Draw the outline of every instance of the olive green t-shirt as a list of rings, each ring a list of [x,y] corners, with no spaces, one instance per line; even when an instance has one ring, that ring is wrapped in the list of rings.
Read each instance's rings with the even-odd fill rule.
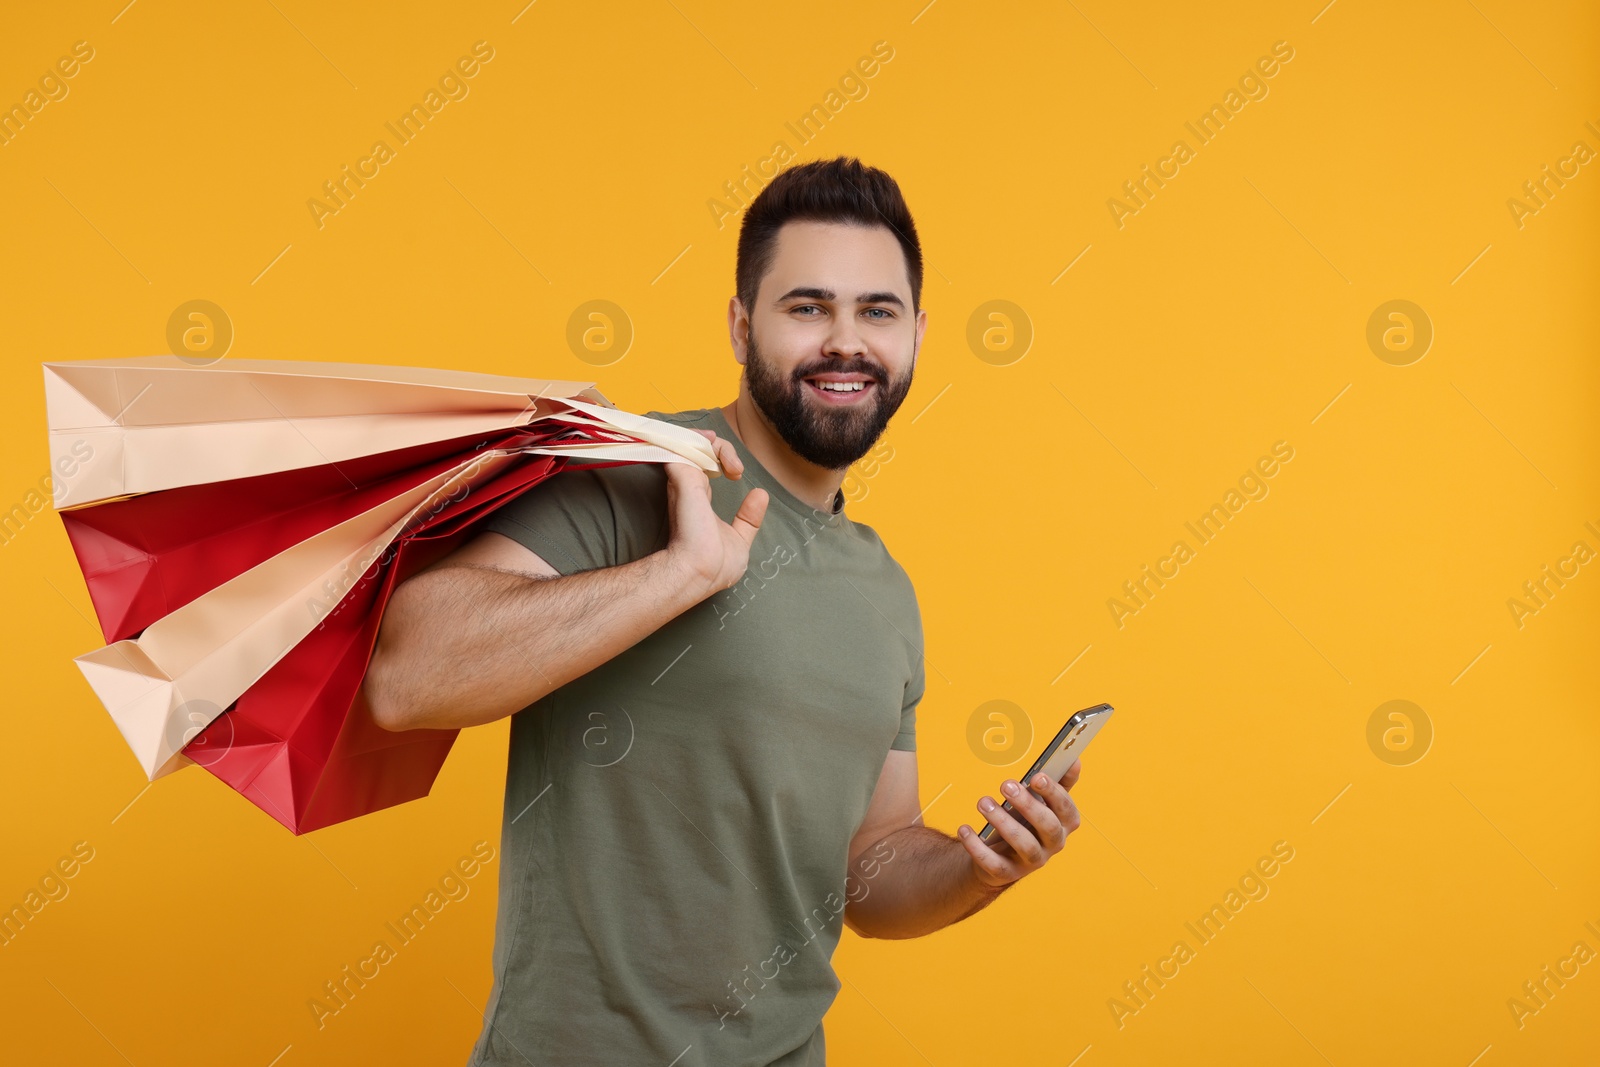
[[[754,486],[769,492],[769,505],[742,581],[689,609],[622,653],[511,717],[491,996],[470,1064],[821,1067],[825,1057],[821,1021],[840,987],[830,962],[843,926],[844,906],[869,888],[848,872],[847,846],[862,820],[889,752],[915,747],[915,709],[925,686],[921,619],[912,583],[872,529],[848,519],[841,493],[829,515],[790,494],[739,442],[718,407],[649,416],[715,433],[734,444],[745,466],[742,478],[711,477],[713,511],[727,522]],[[493,514],[483,527],[523,543],[562,575],[628,563],[665,547],[670,533],[664,469],[655,463],[564,472]]]

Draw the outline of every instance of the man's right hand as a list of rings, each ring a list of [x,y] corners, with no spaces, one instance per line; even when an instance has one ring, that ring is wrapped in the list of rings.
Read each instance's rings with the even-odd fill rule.
[[[765,489],[755,488],[746,494],[731,524],[723,522],[711,508],[711,489],[708,474],[691,464],[674,462],[665,464],[668,481],[668,508],[671,533],[666,552],[693,581],[704,583],[705,597],[730,587],[742,578],[748,566],[750,548],[766,512],[770,497]],[[726,476],[735,480],[742,477],[743,465],[731,443],[718,437],[713,431],[696,430],[709,440]]]
[[[504,534],[485,530],[435,564],[401,582],[386,608],[362,689],[374,722],[386,730],[458,729],[507,717],[617,656],[691,607],[740,580],[747,568],[751,546],[768,507],[768,492],[759,488],[747,493],[730,526],[713,512],[708,474],[693,464],[669,461],[666,466],[670,539],[666,548],[618,565],[562,574],[528,548]],[[732,443],[700,430],[711,442],[722,471],[736,480],[744,470]]]

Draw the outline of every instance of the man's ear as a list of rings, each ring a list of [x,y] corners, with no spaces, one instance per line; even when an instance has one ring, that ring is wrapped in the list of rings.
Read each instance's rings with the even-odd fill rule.
[[[917,333],[912,334],[910,341],[910,373],[917,374],[917,357],[922,354],[922,336],[928,328],[928,308],[917,309]]]
[[[742,366],[746,363],[746,356],[748,349],[749,320],[737,296],[730,297],[728,312],[728,321],[730,340],[736,362]]]
[[[926,307],[918,310],[916,329],[914,333],[914,347],[911,371],[914,374],[917,359],[920,353],[920,343],[925,333],[928,318]]]

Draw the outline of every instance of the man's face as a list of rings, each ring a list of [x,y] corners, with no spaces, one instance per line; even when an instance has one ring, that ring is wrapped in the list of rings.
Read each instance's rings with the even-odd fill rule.
[[[782,439],[802,458],[825,469],[842,470],[871,450],[910,389],[917,350],[926,324],[925,310],[912,315],[910,283],[901,246],[887,227],[858,227],[835,223],[791,222],[779,229],[773,265],[761,280],[755,306],[750,311],[743,356],[746,385],[754,402]],[[738,301],[732,312],[736,349],[740,338]]]

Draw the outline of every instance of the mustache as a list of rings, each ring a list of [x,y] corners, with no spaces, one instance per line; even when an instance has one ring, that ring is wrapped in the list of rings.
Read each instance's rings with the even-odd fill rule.
[[[825,373],[842,373],[846,374],[857,373],[868,375],[879,385],[887,384],[887,374],[877,365],[863,360],[859,360],[848,364],[833,361],[806,367],[798,368],[793,377],[796,384],[811,375]]]

